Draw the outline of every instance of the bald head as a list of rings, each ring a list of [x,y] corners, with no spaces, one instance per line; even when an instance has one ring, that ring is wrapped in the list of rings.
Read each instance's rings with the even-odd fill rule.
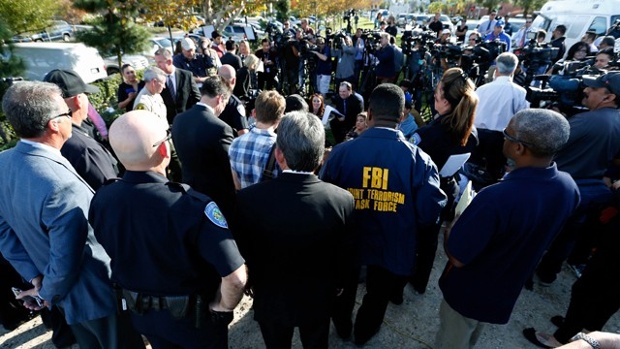
[[[160,149],[167,136],[168,125],[151,112],[143,110],[134,110],[123,115],[114,121],[109,131],[109,140],[112,147],[121,162],[128,170],[139,171],[143,171],[152,170],[163,165],[164,170],[168,163],[167,153],[169,146],[166,144],[165,152]]]
[[[236,71],[232,66],[225,64],[220,67],[218,71],[218,76],[229,88],[233,89],[236,82]]]

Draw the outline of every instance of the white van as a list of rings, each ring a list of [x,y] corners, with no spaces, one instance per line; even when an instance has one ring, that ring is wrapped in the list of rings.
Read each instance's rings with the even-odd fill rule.
[[[620,17],[620,0],[556,0],[545,3],[542,7],[532,25],[544,29],[549,33],[558,25],[562,24],[567,27],[565,46],[567,50],[575,43],[579,41],[587,31],[593,31],[600,35],[605,34],[610,26],[614,24]]]
[[[26,68],[23,77],[28,80],[43,80],[44,76],[50,71],[56,69],[73,70],[83,79],[85,83],[89,83],[106,78],[107,74],[104,61],[95,48],[88,47],[81,43],[18,43],[14,44],[13,54],[19,57],[24,61]]]

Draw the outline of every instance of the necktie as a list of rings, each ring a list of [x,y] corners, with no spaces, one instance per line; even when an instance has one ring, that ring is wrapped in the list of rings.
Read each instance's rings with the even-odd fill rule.
[[[522,47],[524,46],[526,35],[527,37],[527,30],[524,30],[524,31],[521,37],[520,44],[519,46]]]
[[[174,98],[176,95],[175,87],[172,79],[173,77],[173,75],[168,75],[167,80],[167,88],[168,88],[171,95]]]
[[[490,19],[487,27],[486,30],[487,33],[489,31],[491,26],[492,22]]]
[[[343,113],[346,117],[347,113],[346,100],[343,100]]]

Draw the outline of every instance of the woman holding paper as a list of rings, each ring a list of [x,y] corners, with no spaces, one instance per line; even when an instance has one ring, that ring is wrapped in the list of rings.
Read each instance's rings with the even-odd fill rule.
[[[452,221],[454,214],[454,202],[459,190],[457,181],[458,171],[469,157],[466,153],[471,153],[477,145],[477,133],[473,125],[478,98],[475,92],[475,85],[460,68],[451,68],[446,71],[437,86],[434,96],[434,106],[437,114],[429,124],[417,130],[411,139],[414,143],[430,156],[440,172],[440,186],[448,198],[448,203],[442,213],[442,221]],[[417,234],[420,238],[418,252],[417,271],[410,281],[418,293],[424,293],[433,263],[437,246],[437,238],[441,225],[441,221],[426,234]]]

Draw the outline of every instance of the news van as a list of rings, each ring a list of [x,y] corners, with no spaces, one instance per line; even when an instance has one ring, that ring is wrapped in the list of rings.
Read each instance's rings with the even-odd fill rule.
[[[584,34],[589,31],[594,31],[598,35],[604,35],[620,18],[620,0],[556,0],[545,3],[537,14],[532,26],[546,30],[549,34],[558,25],[562,24],[566,26],[567,30],[565,35],[566,39],[565,43],[567,50],[575,43],[581,40]]]

